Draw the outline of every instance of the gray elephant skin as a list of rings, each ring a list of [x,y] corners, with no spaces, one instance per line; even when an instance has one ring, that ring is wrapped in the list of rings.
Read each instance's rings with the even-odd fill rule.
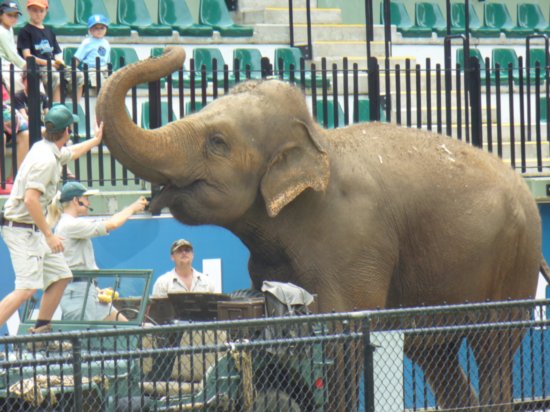
[[[433,133],[381,123],[365,123],[332,130],[323,129],[313,120],[301,90],[278,79],[243,83],[194,114],[154,130],[142,130],[129,119],[123,98],[133,85],[158,79],[180,69],[186,56],[182,48],[168,48],[163,56],[138,62],[114,73],[103,85],[96,106],[97,117],[104,122],[104,140],[113,155],[136,175],[164,187],[151,206],[158,210],[167,206],[176,219],[188,225],[222,225],[240,238],[250,251],[249,270],[253,285],[258,289],[263,280],[289,281],[317,294],[321,312],[447,304],[532,298],[535,293],[541,256],[541,223],[536,203],[522,178],[495,156],[461,142]],[[470,344],[478,362],[481,392],[475,394],[459,367],[457,355],[460,337],[440,343],[419,340],[405,342],[406,353],[422,366],[441,406],[451,408],[470,403],[510,400],[511,384],[505,375],[520,339],[512,339],[509,346],[488,332]],[[443,356],[438,368],[427,364],[428,349]],[[503,368],[505,378],[491,379],[496,363]]]

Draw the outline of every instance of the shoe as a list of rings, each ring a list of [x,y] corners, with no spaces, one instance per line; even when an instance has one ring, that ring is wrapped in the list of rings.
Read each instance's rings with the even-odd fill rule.
[[[33,334],[44,333],[48,333],[52,331],[52,327],[51,323],[48,323],[48,324],[40,326],[41,327],[30,327],[28,330],[29,333]]]

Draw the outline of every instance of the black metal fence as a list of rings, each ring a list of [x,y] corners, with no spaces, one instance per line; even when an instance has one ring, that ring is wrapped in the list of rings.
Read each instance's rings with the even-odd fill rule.
[[[111,329],[0,338],[3,349],[0,374],[0,402],[4,411],[64,411],[68,410],[121,411],[167,410],[236,411],[328,411],[472,410],[529,411],[550,408],[550,350],[546,312],[548,301],[499,303],[249,320]]]
[[[263,57],[260,68],[243,65],[236,59],[231,69],[227,64],[220,68],[214,58],[210,67],[197,68],[191,58],[186,67],[158,82],[134,87],[127,98],[128,110],[134,121],[144,127],[153,128],[193,113],[221,95],[226,94],[234,84],[250,79],[277,78],[294,83],[303,90],[313,116],[325,127],[340,127],[357,122],[381,120],[409,127],[424,128],[468,142],[496,154],[520,173],[548,172],[550,165],[548,140],[550,135],[549,70],[548,62],[527,61],[527,67],[520,56],[517,66],[500,67],[487,59],[481,63],[473,57],[451,67],[450,58],[445,67],[428,59],[420,64],[406,60],[404,67],[398,64],[390,68],[386,60],[381,68],[376,58],[369,58],[368,69],[361,69],[344,58],[341,64],[328,65],[324,57],[319,64],[306,64],[303,58],[295,64],[289,64],[281,59],[273,64]],[[69,172],[90,186],[141,186],[141,182],[109,156],[105,148],[100,146],[96,155],[90,154],[69,167]],[[90,138],[95,121],[93,114],[96,95],[102,80],[97,71],[84,69],[86,84],[81,102],[76,104],[75,94],[62,93],[62,99],[83,120],[75,127],[73,141]],[[31,143],[40,138],[39,80],[29,60],[29,126]],[[1,183],[3,188],[6,176],[16,174],[16,143],[14,139],[11,152],[0,146],[0,158],[12,161],[0,163]],[[3,73],[5,83],[12,85],[19,72]],[[529,57],[535,39],[528,39],[526,53]],[[92,76],[96,78],[97,88],[91,88],[87,82]],[[452,37],[444,44],[450,56]],[[548,41],[541,50],[548,56]],[[460,50],[472,50],[455,48],[458,63]],[[62,90],[67,86],[62,80]],[[77,82],[72,72],[72,81]],[[0,122],[3,129],[3,117]]]

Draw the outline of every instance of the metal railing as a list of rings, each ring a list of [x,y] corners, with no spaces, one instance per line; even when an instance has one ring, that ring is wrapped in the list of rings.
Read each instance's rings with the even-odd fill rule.
[[[12,411],[49,410],[69,410],[73,407],[99,411],[122,410],[327,411],[472,410],[480,409],[527,411],[550,407],[550,350],[546,309],[550,301],[524,301],[376,311],[221,322],[210,322],[139,328],[81,331],[0,338],[3,356],[0,362],[0,404]]]

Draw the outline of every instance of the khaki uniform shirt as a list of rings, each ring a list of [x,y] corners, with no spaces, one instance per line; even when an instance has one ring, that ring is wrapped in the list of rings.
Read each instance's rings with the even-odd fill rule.
[[[100,236],[104,236],[108,234],[105,220],[94,220],[81,217],[77,218],[65,213],[63,213],[55,229],[55,234],[64,238],[64,255],[68,264],[71,269],[78,269],[97,270],[98,268],[95,260],[95,256],[93,246],[91,239]]]
[[[60,149],[52,142],[43,139],[34,144],[23,161],[17,175],[10,195],[5,205],[4,210],[5,218],[11,220],[23,223],[34,223],[24,203],[24,197],[27,189],[35,189],[42,193],[40,197],[40,203],[45,216],[47,207],[56,193],[61,175],[61,166],[66,165],[71,159],[72,154],[68,148],[64,147]]]
[[[174,269],[160,276],[154,284],[152,296],[155,297],[167,297],[167,293],[178,292],[210,292],[214,293],[214,287],[207,275],[201,273],[194,269],[193,270],[193,277],[191,289],[188,289],[178,276]]]

